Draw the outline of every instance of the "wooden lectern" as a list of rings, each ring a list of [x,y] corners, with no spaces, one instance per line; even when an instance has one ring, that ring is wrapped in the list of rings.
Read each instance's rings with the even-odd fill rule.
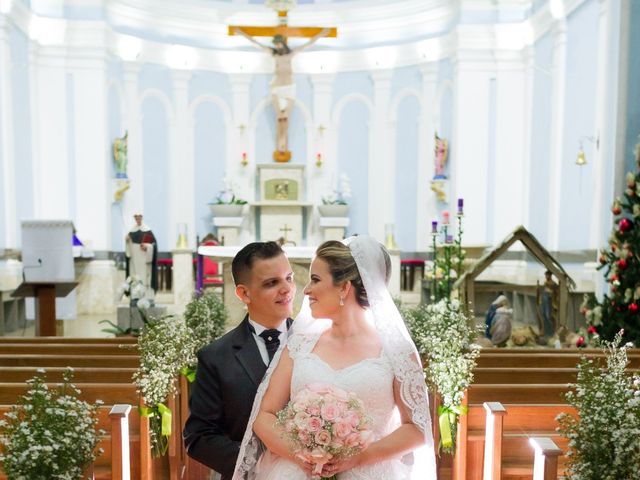
[[[10,295],[14,297],[35,297],[36,301],[36,336],[56,336],[56,310],[55,297],[65,297],[79,284],[76,282],[24,282]]]

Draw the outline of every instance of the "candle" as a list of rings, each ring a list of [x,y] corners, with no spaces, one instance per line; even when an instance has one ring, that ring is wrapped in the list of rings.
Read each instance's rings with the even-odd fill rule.
[[[443,225],[448,225],[449,223],[450,215],[448,211],[444,211],[442,214],[443,219],[442,221]]]
[[[458,214],[461,215],[463,214],[463,198],[459,198],[458,201],[457,206],[458,204]]]
[[[450,234],[446,235],[445,244],[446,242],[448,244],[453,243],[453,235],[448,235]]]
[[[437,232],[437,227],[438,223],[437,221],[433,221],[431,222],[432,228],[431,233],[436,234]]]

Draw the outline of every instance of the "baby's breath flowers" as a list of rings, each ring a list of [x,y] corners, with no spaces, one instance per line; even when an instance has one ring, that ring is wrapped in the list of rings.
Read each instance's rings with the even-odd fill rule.
[[[28,381],[29,390],[5,416],[5,420],[0,421],[0,430],[3,436],[4,452],[0,457],[5,472],[10,479],[39,480],[77,480],[101,451],[96,449],[101,431],[96,431],[98,406],[103,403],[99,401],[94,404],[78,399],[80,391],[70,383],[73,374],[70,368],[64,374],[62,385],[56,389],[50,389],[44,381],[44,370],[40,370],[37,376]]]
[[[419,351],[426,360],[425,371],[428,385],[439,394],[442,400],[442,405],[439,410],[439,420],[442,450],[446,452],[455,452],[455,435],[458,416],[464,412],[461,406],[465,391],[473,380],[473,371],[481,347],[472,343],[481,331],[477,327],[473,327],[469,319],[460,309],[457,301],[449,302],[444,299],[434,304],[422,305],[404,312],[408,328]]]
[[[576,409],[577,417],[563,412],[558,417],[559,426],[558,431],[569,440],[568,463],[568,480],[610,480],[637,479],[640,469],[640,375],[625,370],[628,363],[627,351],[631,344],[620,346],[623,337],[620,331],[611,342],[603,341],[605,357],[604,361],[597,361],[583,357],[578,366],[577,382],[566,395],[567,402]]]

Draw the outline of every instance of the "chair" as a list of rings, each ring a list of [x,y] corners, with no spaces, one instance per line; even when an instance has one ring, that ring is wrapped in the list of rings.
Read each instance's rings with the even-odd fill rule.
[[[215,261],[210,257],[204,256],[203,259],[203,288],[218,288],[222,297],[223,293],[224,281],[222,271],[219,263]],[[218,244],[213,241],[208,241],[201,244],[205,246],[215,246]]]

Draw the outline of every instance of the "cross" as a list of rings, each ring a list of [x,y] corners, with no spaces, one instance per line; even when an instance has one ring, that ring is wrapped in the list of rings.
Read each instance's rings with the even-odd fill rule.
[[[291,153],[288,148],[288,132],[290,115],[295,103],[295,83],[293,79],[292,60],[297,53],[310,46],[322,37],[337,37],[337,31],[335,27],[328,28],[316,27],[289,27],[288,22],[288,7],[295,5],[295,1],[285,2],[286,1],[275,2],[274,9],[278,12],[279,25],[270,27],[229,25],[228,30],[229,35],[242,35],[253,44],[273,57],[275,65],[274,76],[270,84],[271,101],[276,115],[276,149],[273,154],[274,160],[278,162],[288,162],[291,158]],[[305,44],[291,48],[287,44],[288,37],[297,37],[310,38]],[[254,37],[273,37],[273,47],[265,45],[257,41]]]
[[[288,240],[287,237],[288,233],[293,231],[293,229],[289,228],[287,224],[285,224],[284,227],[279,230],[280,231],[284,233],[284,238],[285,244]]]

